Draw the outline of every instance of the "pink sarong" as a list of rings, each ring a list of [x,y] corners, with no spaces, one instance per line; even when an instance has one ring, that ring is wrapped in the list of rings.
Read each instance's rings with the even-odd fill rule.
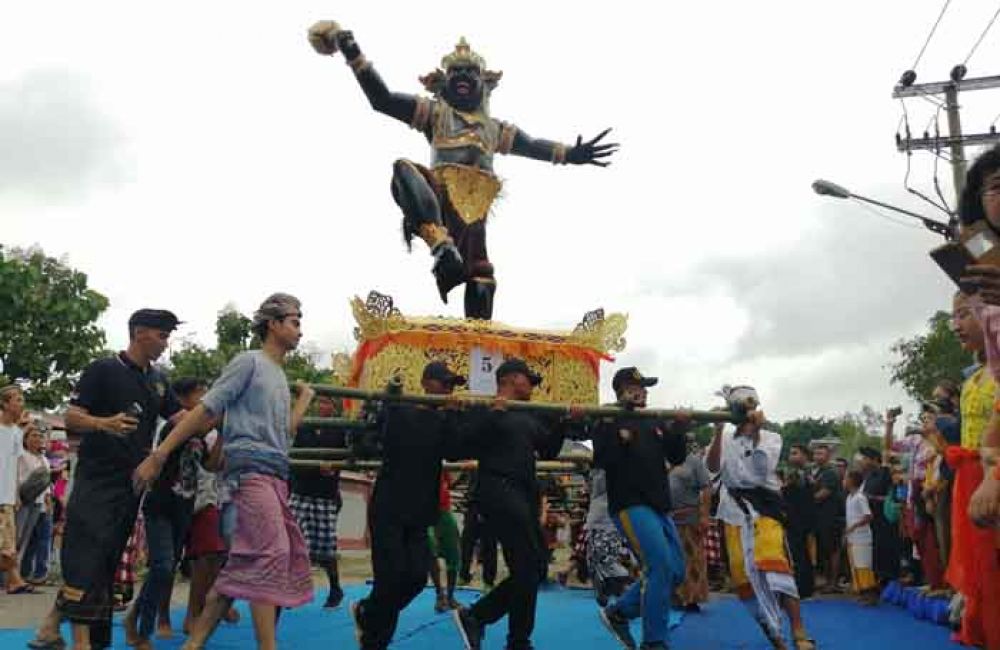
[[[287,483],[275,477],[258,474],[240,476],[239,487],[231,492],[232,501],[225,506],[232,511],[224,514],[223,519],[233,516],[232,531],[228,559],[215,584],[215,589],[221,594],[232,598],[284,607],[295,607],[311,601],[313,597],[310,562],[305,540],[287,505],[288,490]]]

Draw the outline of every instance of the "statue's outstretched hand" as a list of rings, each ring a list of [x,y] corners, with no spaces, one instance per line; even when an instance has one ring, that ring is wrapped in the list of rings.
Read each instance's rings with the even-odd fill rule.
[[[566,162],[570,164],[590,164],[603,167],[610,165],[610,161],[602,161],[601,159],[609,157],[619,149],[619,143],[610,143],[600,144],[600,142],[612,129],[608,128],[591,140],[583,143],[582,136],[578,136],[576,144],[566,152]]]
[[[338,35],[342,31],[338,23],[334,21],[318,21],[308,29],[308,40],[317,53],[325,55],[331,55],[337,52],[339,48],[338,43]]]

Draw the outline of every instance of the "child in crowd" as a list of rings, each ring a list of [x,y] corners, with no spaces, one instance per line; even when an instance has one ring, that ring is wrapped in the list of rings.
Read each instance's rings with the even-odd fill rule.
[[[873,536],[870,524],[873,518],[867,498],[861,490],[863,475],[858,471],[849,471],[845,477],[844,486],[848,493],[846,501],[846,525],[845,536],[851,569],[853,588],[862,604],[872,606],[878,604],[878,586],[873,569]]]

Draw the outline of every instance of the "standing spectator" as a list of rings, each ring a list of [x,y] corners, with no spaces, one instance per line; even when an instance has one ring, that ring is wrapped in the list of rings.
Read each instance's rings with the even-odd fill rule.
[[[814,591],[814,578],[813,565],[808,549],[808,539],[815,526],[815,513],[814,490],[807,466],[809,455],[808,449],[805,445],[796,443],[790,447],[786,477],[782,491],[786,503],[788,523],[786,534],[794,568],[796,584],[801,599],[811,598]]]
[[[148,573],[133,607],[123,620],[127,640],[134,646],[148,646],[162,602],[169,599],[184,540],[188,533],[197,483],[197,468],[206,452],[201,438],[194,438],[175,450],[166,461],[164,470],[145,495],[143,503],[143,520],[148,552]],[[183,377],[172,384],[173,391],[184,410],[193,410],[208,389],[204,381]],[[170,638],[172,634],[169,615],[160,618],[158,634],[161,638]],[[167,423],[158,435],[165,438],[173,427]]]
[[[862,447],[859,451],[862,457],[861,464],[863,476],[862,492],[868,498],[873,517],[871,524],[873,534],[874,552],[873,568],[880,584],[899,578],[901,559],[900,542],[897,527],[889,523],[884,514],[884,504],[893,488],[891,473],[887,463],[883,463],[883,454],[873,447]]]
[[[845,487],[848,493],[846,501],[846,524],[845,537],[851,569],[853,589],[861,602],[866,605],[875,605],[878,601],[878,586],[873,570],[873,538],[870,526],[873,516],[867,499],[861,491],[861,485],[864,479],[859,471],[850,471],[845,479]]]
[[[699,612],[701,603],[707,602],[709,594],[706,559],[703,538],[709,524],[709,509],[711,498],[711,481],[700,449],[693,440],[689,440],[687,457],[683,463],[670,469],[669,478],[672,509],[671,516],[677,528],[685,558],[685,578],[677,589],[677,597],[682,607],[689,612]]]
[[[208,593],[215,581],[225,560],[227,548],[221,533],[220,512],[219,508],[220,490],[216,472],[221,468],[223,443],[217,430],[213,429],[204,437],[208,455],[206,462],[198,468],[198,478],[191,525],[184,554],[191,563],[188,604],[182,629],[185,635],[190,635],[192,622],[200,616],[205,604]],[[236,609],[231,607],[224,619],[233,624],[240,619]]]
[[[24,400],[22,391],[17,386],[10,385],[0,388],[0,569],[5,572],[7,594],[29,593],[34,590],[21,576],[18,564],[15,509],[19,502],[17,481],[19,459],[24,453],[22,427],[27,424],[27,417],[24,411]]]
[[[823,571],[825,582],[822,593],[832,593],[837,591],[837,581],[840,574],[841,541],[843,533],[842,522],[844,502],[842,483],[836,468],[830,463],[831,457],[830,448],[825,445],[817,445],[813,452],[814,467],[812,473],[813,496],[815,504],[815,533],[818,559]]]
[[[329,589],[323,608],[337,608],[343,600],[343,591],[340,586],[337,559],[337,524],[342,505],[339,470],[321,468],[317,470],[297,472],[292,475],[289,507],[293,513],[306,540],[312,562],[322,567],[327,574]],[[315,448],[345,448],[346,436],[342,429],[301,427],[292,447]],[[321,396],[316,399],[318,417],[331,418],[336,414],[336,405],[330,397]]]
[[[304,538],[287,505],[287,482],[290,472],[288,450],[315,393],[304,382],[297,385],[298,396],[293,407],[283,364],[287,354],[296,348],[301,338],[301,303],[289,294],[277,293],[267,298],[254,314],[253,329],[263,348],[238,354],[228,365],[198,406],[187,415],[135,471],[134,482],[139,488],[148,485],[157,477],[170,453],[195,435],[210,429],[225,412],[224,431],[225,478],[232,497],[223,516],[223,525],[231,537],[229,558],[219,576],[200,617],[195,621],[192,633],[184,647],[189,650],[201,648],[236,597],[249,601],[259,649],[274,650],[278,607],[297,607],[312,600],[312,586],[307,548]]]
[[[972,352],[981,365],[973,371],[963,385],[960,403],[961,421],[961,444],[947,446],[946,455],[948,465],[954,473],[952,492],[951,549],[946,575],[947,582],[962,595],[965,603],[957,639],[965,645],[986,645],[988,636],[992,637],[995,645],[1000,644],[1000,631],[996,622],[1000,617],[1000,612],[984,602],[984,590],[989,590],[990,574],[994,583],[1000,580],[991,569],[989,556],[994,537],[994,530],[977,527],[968,515],[974,492],[987,481],[983,460],[983,448],[992,418],[998,417],[994,412],[997,389],[996,369],[987,363],[996,364],[1000,361],[988,359],[987,351],[991,346],[995,351],[996,341],[988,343],[984,326],[977,316],[975,299],[959,292],[953,302],[953,325],[963,349]],[[995,149],[996,163],[1000,169],[1000,149]]]
[[[16,516],[18,560],[22,576],[28,573],[27,566],[24,562],[30,541],[45,513],[51,490],[48,486],[51,481],[50,467],[44,452],[44,437],[35,422],[29,421],[24,430],[24,454],[19,457],[17,470],[19,491],[23,494],[25,490],[46,485],[42,490],[31,489],[39,494],[28,503],[22,502]]]

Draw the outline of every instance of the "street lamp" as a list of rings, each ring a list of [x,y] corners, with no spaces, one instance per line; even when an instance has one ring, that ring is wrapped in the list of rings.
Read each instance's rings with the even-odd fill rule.
[[[887,209],[920,220],[927,229],[943,236],[949,240],[954,239],[955,235],[954,229],[950,224],[934,220],[913,212],[860,195],[855,194],[843,187],[832,182],[821,179],[818,179],[812,183],[812,189],[820,195],[843,199],[851,198]]]

